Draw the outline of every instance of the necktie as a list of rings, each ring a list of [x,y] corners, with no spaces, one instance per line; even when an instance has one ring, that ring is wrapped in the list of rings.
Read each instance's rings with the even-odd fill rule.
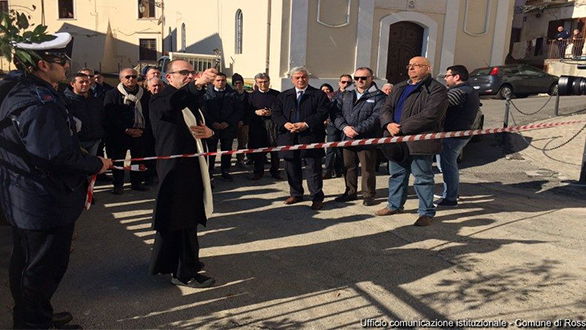
[[[300,109],[300,102],[304,93],[303,91],[299,91],[297,92],[296,107],[296,111],[294,112],[293,119],[294,122],[299,122],[300,118],[300,113],[299,115]]]

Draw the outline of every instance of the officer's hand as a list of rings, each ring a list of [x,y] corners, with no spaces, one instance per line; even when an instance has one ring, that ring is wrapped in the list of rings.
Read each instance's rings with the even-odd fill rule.
[[[301,122],[293,124],[295,127],[295,132],[302,132],[308,129],[308,125],[304,122]]]
[[[400,132],[400,125],[396,123],[391,123],[387,125],[387,129],[391,136],[394,136],[399,134]]]
[[[102,167],[98,173],[96,174],[102,174],[104,173],[113,166],[113,163],[111,159],[108,159],[98,156],[102,163]]]

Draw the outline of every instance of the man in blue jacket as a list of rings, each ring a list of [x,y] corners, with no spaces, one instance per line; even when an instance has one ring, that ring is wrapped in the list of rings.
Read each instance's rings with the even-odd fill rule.
[[[13,311],[14,328],[46,328],[63,325],[73,318],[68,312],[54,314],[50,301],[67,268],[74,225],[84,206],[89,175],[105,172],[113,163],[109,160],[82,153],[77,135],[78,125],[68,110],[62,97],[55,89],[59,82],[64,82],[70,59],[66,47],[71,45],[71,36],[67,33],[58,33],[56,39],[38,44],[16,44],[17,48],[35,56],[34,64],[16,61],[17,68],[25,72],[23,78],[12,88],[3,101],[0,110],[0,183],[0,205],[12,229],[13,250],[9,269],[10,287],[15,303]]]
[[[210,151],[217,151],[218,141],[222,151],[232,150],[233,141],[237,136],[239,126],[243,125],[243,111],[236,93],[231,87],[226,84],[226,75],[218,72],[212,84],[209,85],[204,96],[204,106],[206,123],[211,126],[215,133],[213,137],[206,140]],[[231,155],[223,155],[221,158],[221,174],[223,179],[227,181],[233,181],[230,171],[231,163]],[[210,156],[209,165],[210,177],[213,176],[215,156]]]
[[[338,94],[334,103],[336,107],[334,125],[344,133],[343,141],[347,140],[371,138],[377,138],[382,135],[379,119],[379,112],[387,96],[379,90],[373,80],[373,71],[367,67],[360,67],[354,72],[355,89]],[[343,153],[346,189],[344,193],[336,198],[336,202],[345,202],[357,199],[357,187],[358,163],[361,163],[363,205],[368,206],[375,204],[376,176],[377,149],[373,146],[343,148]]]

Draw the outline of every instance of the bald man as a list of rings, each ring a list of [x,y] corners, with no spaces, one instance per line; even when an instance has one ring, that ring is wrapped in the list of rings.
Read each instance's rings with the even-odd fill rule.
[[[381,111],[380,122],[386,136],[394,136],[409,135],[442,131],[444,118],[448,105],[447,90],[443,85],[431,77],[432,68],[430,62],[424,57],[417,57],[411,58],[407,67],[409,79],[394,86]],[[410,173],[415,177],[414,187],[419,199],[418,218],[414,225],[419,226],[426,226],[431,225],[435,214],[435,207],[433,203],[434,184],[432,166],[432,156],[441,150],[441,140],[429,140],[396,144],[387,144],[382,149],[389,161],[389,194],[387,207],[376,211],[375,215],[386,216],[401,213],[407,197],[407,191]]]

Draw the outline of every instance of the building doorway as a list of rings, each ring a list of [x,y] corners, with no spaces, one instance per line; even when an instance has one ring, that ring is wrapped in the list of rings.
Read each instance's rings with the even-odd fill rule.
[[[406,21],[402,21],[390,25],[389,32],[389,40],[387,58],[387,63],[386,78],[389,82],[394,84],[402,81],[408,79],[406,67],[412,57],[417,56],[422,56],[422,49],[424,32],[424,28],[416,23]]]

